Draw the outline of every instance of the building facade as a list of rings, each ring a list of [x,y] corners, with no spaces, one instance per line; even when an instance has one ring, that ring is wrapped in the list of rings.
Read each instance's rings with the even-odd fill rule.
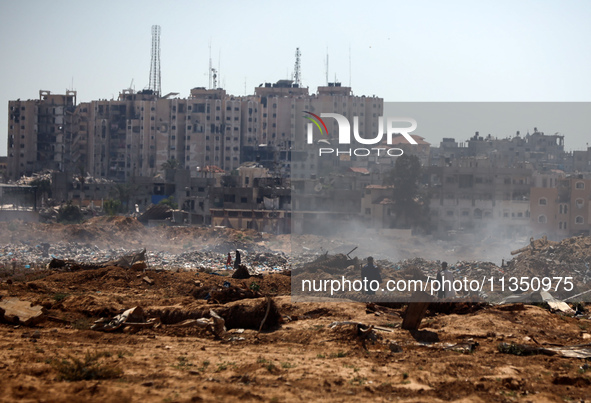
[[[9,102],[9,119],[7,177],[12,180],[45,169],[103,178],[124,182],[135,176],[153,176],[171,166],[186,169],[194,176],[204,166],[217,166],[226,171],[232,171],[246,161],[256,161],[262,156],[273,163],[269,168],[284,175],[291,172],[291,152],[296,150],[294,139],[304,139],[308,122],[304,117],[304,111],[340,113],[352,121],[354,116],[359,117],[359,130],[362,137],[377,129],[378,117],[382,115],[383,103],[382,98],[353,96],[350,87],[342,87],[338,82],[318,89],[318,93],[310,95],[307,88],[302,88],[287,80],[281,80],[274,84],[266,84],[255,89],[254,95],[238,97],[227,94],[223,89],[192,88],[188,98],[179,98],[177,93],[160,96],[151,90],[135,91],[131,89],[122,89],[117,99],[92,101],[76,104],[76,91],[68,91],[63,95],[40,91],[38,100],[14,101]],[[320,168],[316,156],[299,147],[298,176],[308,178],[315,176]],[[338,137],[338,127],[334,119],[327,119],[331,141]],[[352,158],[335,160],[324,159],[329,166],[338,166],[341,160],[346,166]]]
[[[579,235],[589,235],[591,228],[590,219],[591,179],[584,179],[581,174],[577,176],[559,179],[555,186],[535,187],[531,189],[531,225],[536,235],[546,235],[552,239],[561,239],[568,236]]]
[[[19,100],[9,102],[8,111],[8,148],[7,175],[9,179],[17,179],[21,176],[48,169],[55,170],[61,170],[68,169],[72,161],[71,147],[74,128],[74,116],[76,105],[76,91],[66,91],[65,95],[52,94],[48,91],[40,90],[39,99],[23,101]]]

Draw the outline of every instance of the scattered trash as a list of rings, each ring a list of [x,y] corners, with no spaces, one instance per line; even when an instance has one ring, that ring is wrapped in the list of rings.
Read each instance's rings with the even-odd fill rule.
[[[171,327],[187,327],[196,326],[204,328],[211,332],[217,338],[222,338],[226,332],[225,323],[224,319],[219,316],[212,310],[209,311],[210,318],[189,319],[177,324],[169,325]]]
[[[132,330],[138,330],[142,328],[150,328],[154,326],[159,322],[155,319],[147,320],[143,309],[139,306],[128,309],[121,314],[114,317],[110,320],[104,318],[97,320],[91,328],[93,330],[97,330],[111,332],[119,329],[123,327],[123,331],[126,327]]]
[[[499,303],[500,305],[513,304],[520,302],[531,303],[546,303],[550,309],[554,311],[558,311],[569,314],[574,314],[575,312],[568,304],[553,297],[549,292],[545,291],[539,291],[530,293],[517,295],[512,295],[506,298]]]
[[[358,322],[346,321],[335,321],[330,324],[328,327],[332,329],[338,326],[349,325],[354,325],[363,330],[364,331],[369,328],[385,332],[392,332],[393,330],[391,329],[379,326],[371,325],[372,326]]]
[[[557,355],[568,358],[591,358],[591,344],[578,345],[572,346],[548,347],[542,347],[508,343],[501,343],[498,347],[499,352],[509,354],[523,356],[541,354],[553,356],[553,355]]]
[[[468,354],[474,352],[476,348],[479,344],[478,342],[472,340],[468,340],[468,341],[460,343],[458,343],[448,346],[444,347],[444,350],[448,350],[458,352],[464,354]]]

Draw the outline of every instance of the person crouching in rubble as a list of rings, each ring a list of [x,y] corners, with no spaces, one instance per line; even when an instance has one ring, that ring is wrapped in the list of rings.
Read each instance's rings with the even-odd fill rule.
[[[454,281],[453,274],[448,270],[447,266],[448,266],[447,262],[442,262],[441,267],[437,274],[437,278],[435,279],[439,282],[438,298],[452,298],[456,295],[452,285]]]
[[[375,295],[375,291],[372,290],[372,288],[376,289],[375,284],[372,286],[371,282],[375,280],[381,285],[382,279],[379,268],[374,265],[374,260],[371,256],[367,258],[367,264],[362,267],[361,272],[362,281],[364,284],[364,288],[363,293],[367,295]]]

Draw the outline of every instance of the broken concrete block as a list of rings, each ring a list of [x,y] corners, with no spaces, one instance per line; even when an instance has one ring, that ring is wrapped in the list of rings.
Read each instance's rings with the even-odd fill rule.
[[[34,325],[45,319],[44,309],[41,305],[31,306],[30,301],[22,301],[18,298],[14,297],[0,300],[0,311],[4,309],[4,320],[11,323],[18,323],[29,326]]]
[[[144,276],[142,280],[148,284],[151,285],[155,284],[154,283],[154,281],[147,276]]]

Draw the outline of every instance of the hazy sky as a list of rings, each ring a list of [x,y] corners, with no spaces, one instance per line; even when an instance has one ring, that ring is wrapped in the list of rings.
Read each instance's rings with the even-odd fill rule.
[[[152,24],[161,25],[161,65],[163,93],[176,92],[186,98],[191,88],[208,86],[209,45],[215,67],[220,66],[220,84],[231,94],[242,95],[262,83],[290,77],[294,69],[295,49],[299,47],[302,54],[302,82],[313,92],[326,81],[326,55],[328,50],[330,81],[351,82],[355,95],[377,95],[390,102],[422,101],[591,101],[591,1],[385,1],[381,2],[261,1],[99,1],[0,1],[0,102],[4,111],[0,113],[0,155],[6,155],[7,113],[8,100],[37,98],[40,89],[62,94],[73,87],[78,93],[78,101],[116,98],[120,90],[133,84],[136,90],[147,88],[149,80]],[[564,133],[566,149],[582,149],[587,141],[588,133]],[[427,140],[436,145],[440,141],[435,135]],[[506,133],[491,133],[503,138]]]

